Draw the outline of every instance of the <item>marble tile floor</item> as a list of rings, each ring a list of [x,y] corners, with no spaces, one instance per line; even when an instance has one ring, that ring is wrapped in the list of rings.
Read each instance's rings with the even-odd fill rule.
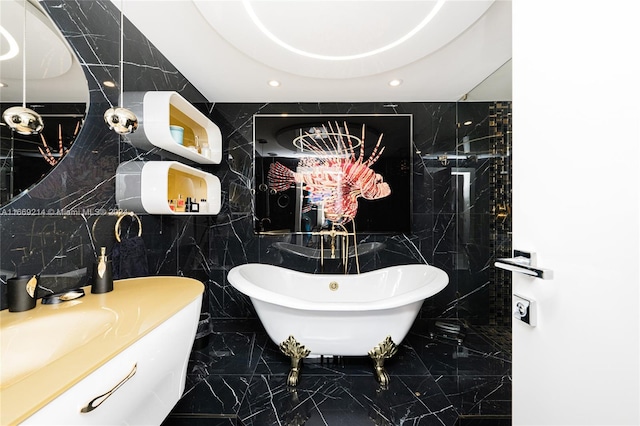
[[[196,342],[190,358],[184,395],[164,422],[162,426],[201,425],[265,426],[270,425],[431,425],[450,426],[511,425],[511,378],[510,347],[504,344],[510,330],[490,328],[481,332],[467,330],[462,343],[439,335],[427,322],[414,326],[394,357],[386,361],[385,366],[391,377],[389,388],[381,389],[374,377],[372,363],[368,357],[344,357],[304,361],[298,386],[292,389],[285,384],[291,363],[269,339],[258,320],[222,320],[213,323],[213,332],[206,338]]]

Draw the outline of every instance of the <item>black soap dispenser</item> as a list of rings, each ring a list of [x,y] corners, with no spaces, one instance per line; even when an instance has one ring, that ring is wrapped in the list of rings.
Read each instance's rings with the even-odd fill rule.
[[[91,288],[91,293],[98,294],[109,292],[113,290],[112,263],[107,260],[106,247],[101,247],[101,255],[99,256],[97,264],[94,265],[93,276],[94,279]]]

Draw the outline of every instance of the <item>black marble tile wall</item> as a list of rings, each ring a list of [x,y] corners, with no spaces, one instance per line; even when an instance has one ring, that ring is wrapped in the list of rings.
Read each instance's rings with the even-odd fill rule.
[[[451,282],[441,293],[426,301],[409,338],[411,355],[393,367],[398,376],[411,367],[414,357],[426,370],[411,379],[411,386],[398,379],[397,386],[415,389],[438,387],[446,398],[435,404],[448,417],[448,402],[468,413],[487,412],[473,401],[478,393],[492,394],[493,414],[508,412],[510,355],[507,351],[496,357],[489,370],[476,371],[464,362],[477,354],[472,351],[458,353],[459,347],[429,341],[428,319],[438,318],[476,327],[509,322],[508,318],[496,322],[492,315],[509,316],[509,309],[496,308],[493,294],[506,294],[508,283],[497,282],[491,272],[495,252],[490,231],[497,218],[492,183],[496,176],[494,162],[503,154],[491,149],[497,131],[490,121],[497,102],[465,103],[448,102],[376,103],[217,103],[212,106],[134,26],[124,20],[124,91],[171,90],[179,92],[222,129],[224,158],[220,165],[197,166],[220,177],[222,185],[222,210],[217,216],[182,217],[140,215],[151,275],[185,275],[205,282],[206,291],[202,310],[210,326],[213,352],[194,352],[189,378],[191,393],[207,387],[232,394],[239,389],[259,402],[267,389],[277,392],[282,404],[300,405],[313,412],[321,394],[326,399],[346,388],[359,388],[359,373],[331,378],[313,374],[297,396],[284,390],[266,358],[275,356],[273,344],[261,332],[250,336],[239,331],[216,334],[216,323],[232,321],[239,330],[244,321],[257,321],[251,302],[230,286],[225,277],[233,266],[249,262],[271,263],[310,272],[338,272],[339,265],[328,265],[322,271],[317,261],[286,256],[271,245],[275,242],[286,241],[291,237],[259,236],[254,232],[253,201],[253,136],[252,119],[254,114],[411,114],[413,118],[412,232],[400,235],[358,234],[359,242],[381,242],[384,248],[362,259],[362,271],[400,264],[428,263],[447,271]],[[6,309],[5,280],[16,274],[41,274],[48,279],[41,282],[40,296],[87,284],[86,271],[90,269],[101,246],[113,248],[116,205],[114,177],[117,166],[124,161],[164,159],[159,152],[142,152],[107,128],[102,117],[105,110],[119,102],[119,87],[108,89],[101,84],[105,79],[118,82],[120,14],[110,1],[76,1],[48,0],[40,1],[76,53],[87,79],[90,101],[82,129],[68,155],[37,185],[0,207],[0,250],[1,308]],[[370,406],[370,416],[401,418],[404,404],[431,404],[422,397],[393,402],[392,393],[380,395],[373,389],[347,398],[338,412],[348,412],[349,403]],[[237,400],[221,397],[219,401],[209,398],[207,404],[219,404],[220,424],[228,424],[225,415],[240,413],[246,424],[268,424],[271,414]],[[225,351],[233,351],[236,339],[239,351],[255,348],[256,357],[248,357],[245,366],[225,365]],[[239,367],[238,376],[221,378],[216,373]],[[133,236],[138,230],[136,222],[124,223],[124,231]],[[248,369],[264,378],[250,383],[244,373]],[[503,248],[509,245],[510,235],[498,235]],[[438,358],[456,359],[455,368]],[[396,406],[396,411],[383,411],[382,406]]]
[[[358,242],[382,242],[383,249],[362,260],[361,271],[399,264],[414,263],[429,263],[444,269],[449,274],[450,284],[444,291],[425,302],[422,314],[425,318],[442,317],[463,319],[472,323],[483,324],[489,321],[489,293],[493,283],[489,274],[493,257],[489,237],[490,224],[495,220],[491,204],[490,177],[495,154],[491,152],[490,103],[457,104],[453,103],[365,103],[231,104],[217,103],[212,112],[212,118],[221,128],[228,144],[230,175],[225,187],[229,189],[229,203],[222,209],[230,221],[222,227],[231,226],[234,232],[222,231],[232,236],[233,242],[223,238],[212,238],[215,252],[225,251],[226,256],[221,266],[227,270],[240,263],[257,262],[277,264],[309,272],[339,272],[341,265],[320,268],[319,261],[289,256],[272,247],[274,242],[291,241],[294,237],[255,236],[251,207],[253,184],[253,139],[252,116],[256,114],[361,114],[384,113],[411,114],[413,118],[413,225],[411,234],[394,235],[362,234],[358,236]],[[214,300],[224,300],[221,310],[212,313],[214,317],[243,317],[252,310],[241,294],[232,300],[234,290],[223,282],[211,295]],[[464,185],[469,195],[464,199]]]
[[[120,14],[110,1],[78,2],[47,0],[41,3],[74,51],[85,74],[89,97],[84,123],[68,154],[39,182],[1,207],[0,276],[4,285],[7,278],[17,274],[40,274],[43,278],[38,292],[40,296],[86,284],[86,274],[95,260],[101,246],[106,246],[109,254],[116,241],[114,229],[118,207],[115,202],[115,170],[123,161],[161,159],[157,152],[140,152],[129,143],[126,136],[120,136],[109,130],[103,120],[103,114],[110,107],[119,105],[121,83],[124,91],[175,90],[205,113],[209,112],[210,106],[203,97],[148,41],[138,30],[125,19],[124,24],[123,82],[119,82],[120,56]],[[196,275],[206,282],[208,274],[203,274],[202,259],[208,258],[208,250],[200,251],[199,257],[194,258],[199,243],[208,246],[207,229],[189,218],[141,216],[143,232],[151,273],[173,275]],[[102,83],[108,80],[116,82],[116,88],[105,87]],[[0,297],[1,308],[6,309],[6,297]],[[207,241],[202,241],[202,233],[207,234]]]

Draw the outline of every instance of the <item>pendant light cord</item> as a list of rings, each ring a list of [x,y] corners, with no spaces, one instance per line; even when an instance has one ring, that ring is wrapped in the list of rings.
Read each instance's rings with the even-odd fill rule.
[[[109,96],[109,102],[111,106],[103,115],[105,121],[111,130],[113,130],[120,135],[125,135],[134,132],[138,127],[138,119],[133,111],[124,108],[124,19],[124,0],[120,0],[120,42],[119,51],[120,55],[119,62],[119,101],[115,109]]]
[[[124,82],[123,77],[123,55],[124,57],[123,48],[123,42],[124,36],[123,38],[124,28],[124,15],[123,11],[124,7],[124,0],[121,0],[120,17],[120,74],[119,79],[120,77],[120,90],[119,99],[118,103],[120,107],[123,107],[123,86]]]
[[[23,53],[22,64],[23,66],[22,71],[23,83],[22,94],[23,100],[22,104],[23,108],[26,108],[26,28],[27,10],[26,12],[27,4],[27,0],[23,0],[23,7],[24,11],[23,20]]]

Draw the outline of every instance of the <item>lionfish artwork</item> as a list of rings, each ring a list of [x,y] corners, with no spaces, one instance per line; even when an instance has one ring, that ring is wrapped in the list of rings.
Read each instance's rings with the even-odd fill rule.
[[[355,218],[358,208],[358,197],[373,201],[391,195],[391,189],[382,176],[374,171],[372,167],[384,152],[384,146],[381,146],[383,135],[381,134],[370,156],[364,160],[365,136],[365,125],[362,126],[361,138],[350,134],[346,121],[341,128],[337,122],[314,128],[311,132],[305,132],[294,140],[294,144],[303,152],[309,152],[310,156],[302,157],[299,161],[295,171],[278,162],[271,163],[267,176],[269,188],[277,192],[281,192],[300,184],[305,192],[305,202],[303,212],[310,210],[314,207],[322,211],[325,219],[337,224],[346,224]],[[358,148],[360,153],[357,157],[355,152]]]

